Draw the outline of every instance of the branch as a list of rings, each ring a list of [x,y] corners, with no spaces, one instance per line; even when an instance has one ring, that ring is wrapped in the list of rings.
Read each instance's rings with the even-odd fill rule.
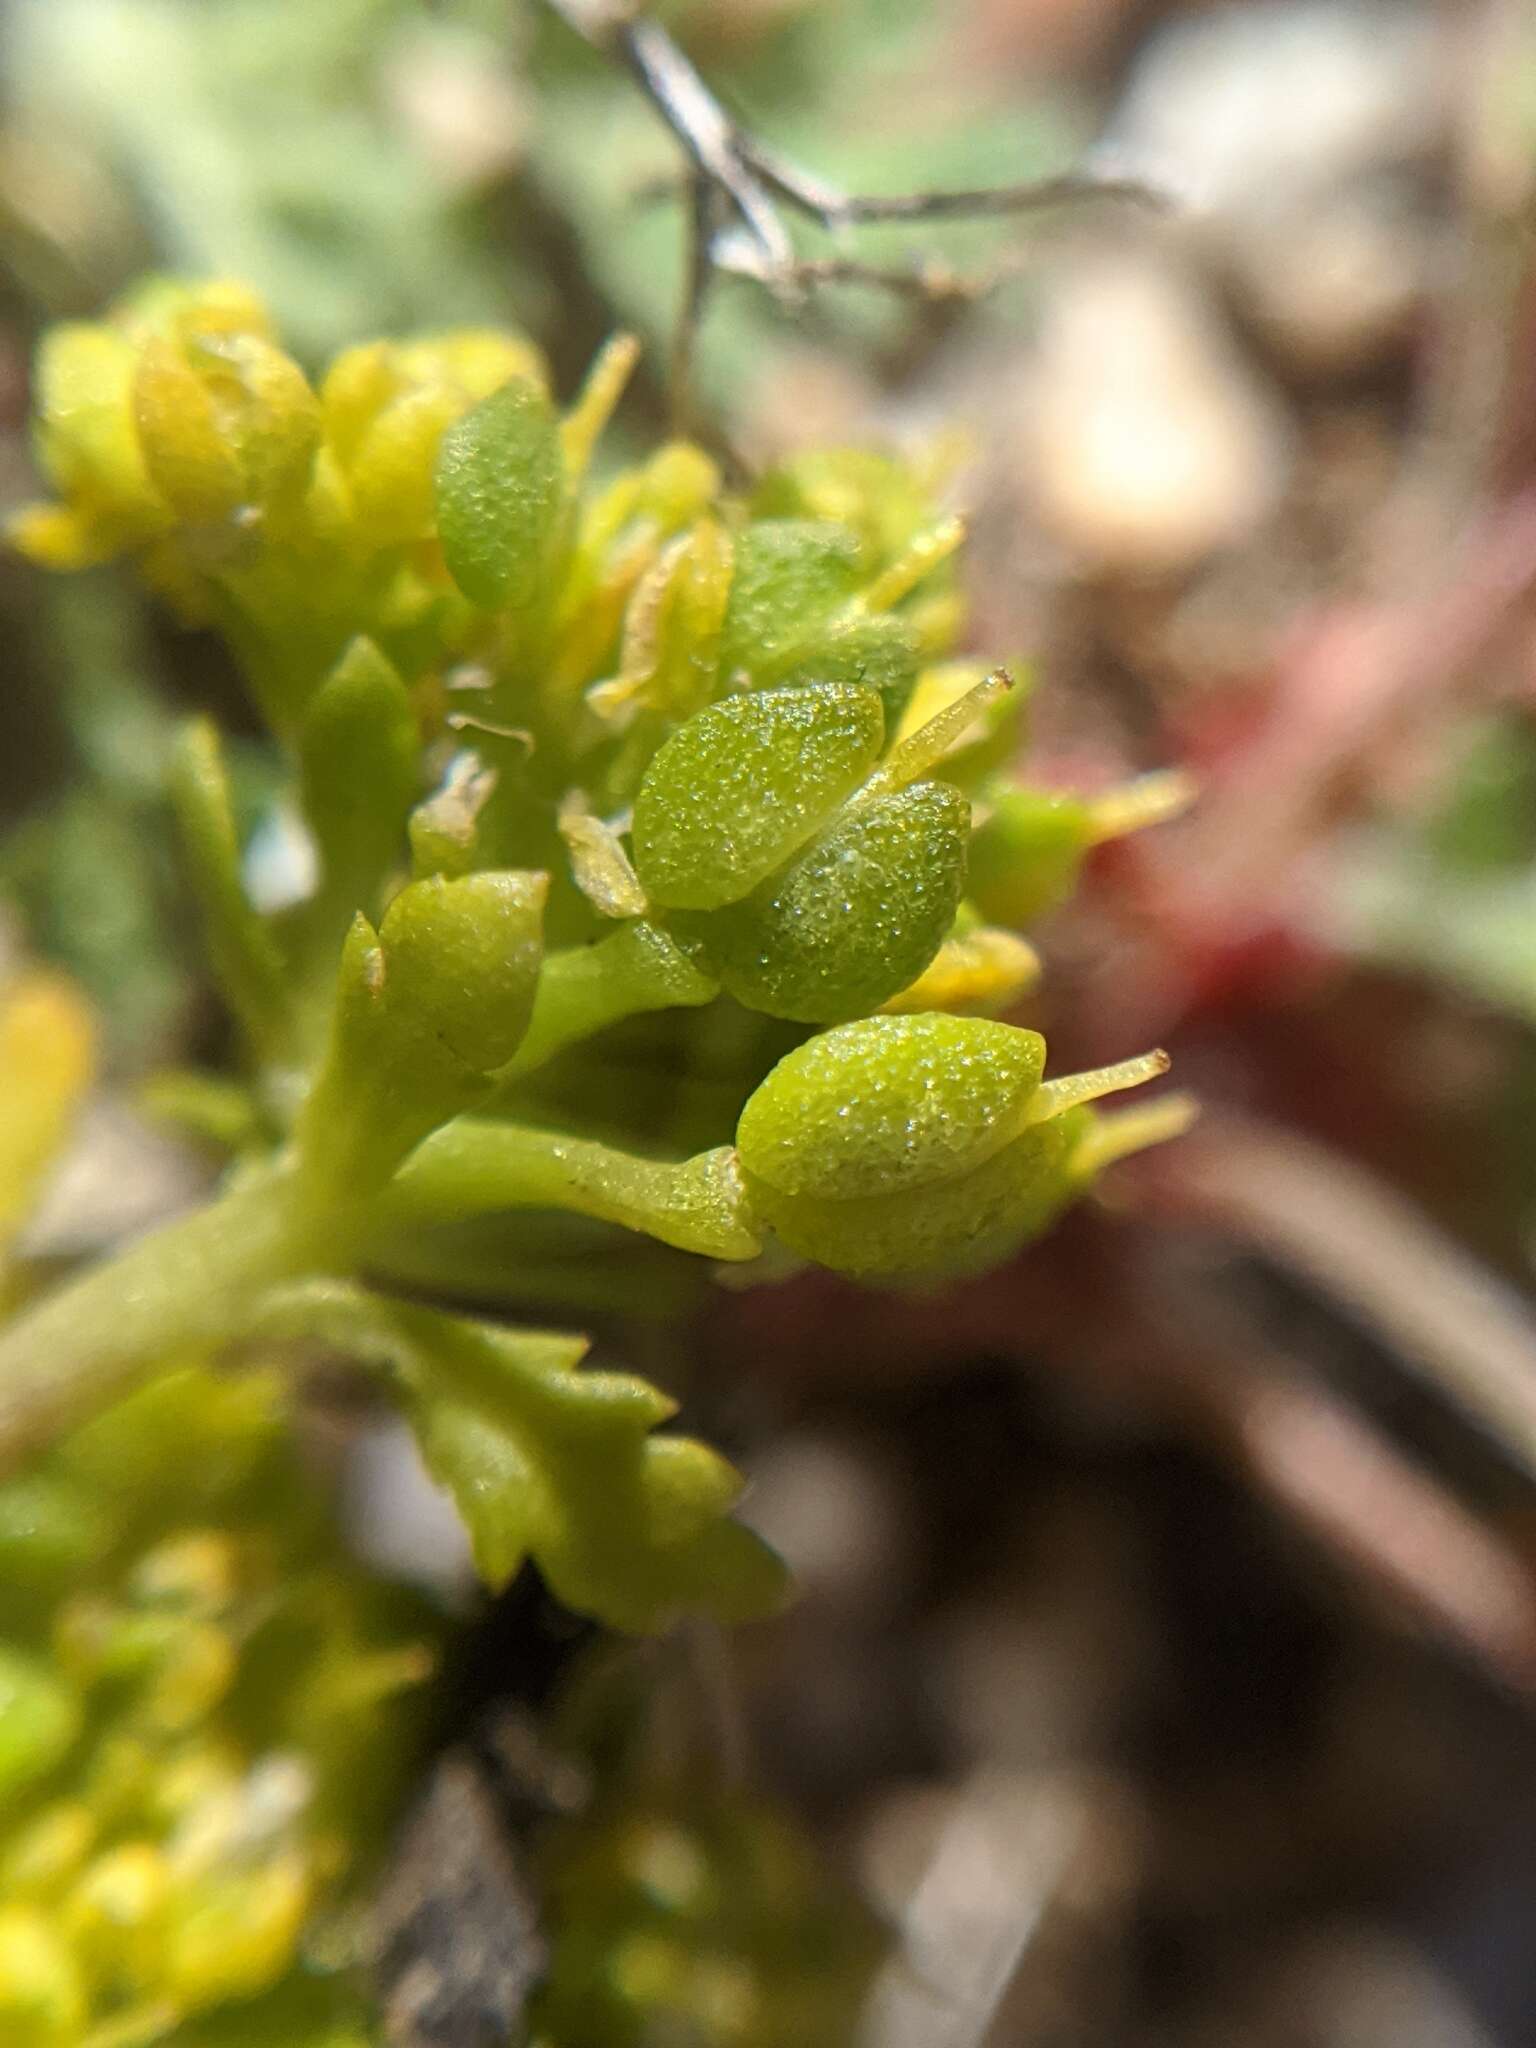
[[[590,45],[629,70],[691,164],[688,256],[685,292],[673,349],[674,403],[685,412],[693,351],[711,287],[721,274],[751,277],[785,303],[800,304],[811,289],[825,283],[857,283],[928,299],[975,298],[992,289],[1006,272],[1006,265],[966,281],[944,265],[921,261],[909,267],[870,266],[851,256],[808,262],[800,258],[780,208],[788,208],[833,235],[866,225],[991,217],[1031,212],[1088,199],[1127,202],[1163,211],[1167,197],[1142,182],[1078,172],[999,187],[883,195],[852,195],[800,168],[751,135],[724,107],[665,28],[617,0],[546,0],[552,11]]]

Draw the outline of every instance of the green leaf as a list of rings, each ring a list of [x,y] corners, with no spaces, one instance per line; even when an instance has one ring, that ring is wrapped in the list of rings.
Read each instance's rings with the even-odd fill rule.
[[[544,392],[528,378],[514,378],[459,419],[443,436],[437,463],[436,488],[439,535],[449,570],[465,594],[485,608],[529,610],[540,594],[560,532],[566,486],[559,422]]]
[[[82,1726],[81,1706],[74,1694],[52,1673],[46,1663],[0,1643],[0,1799],[8,1799],[52,1770],[67,1754]]]
[[[719,1456],[693,1439],[651,1436],[674,1405],[644,1382],[623,1374],[575,1370],[585,1347],[576,1340],[484,1328],[422,1311],[400,1311],[400,1320],[415,1344],[410,1405],[429,1467],[454,1494],[470,1526],[477,1562],[493,1584],[504,1583],[525,1553],[532,1555],[554,1591],[567,1604],[628,1632],[650,1633],[690,1609],[733,1620],[773,1610],[784,1598],[783,1566],[749,1531],[725,1519],[741,1494],[741,1480]]]
[[[186,853],[189,875],[203,912],[211,962],[220,987],[255,1049],[270,1054],[286,1033],[288,1021],[283,962],[273,939],[246,895],[229,785],[220,738],[211,720],[199,718],[189,722],[179,738],[172,764],[171,790]]]
[[[826,683],[732,697],[697,714],[668,739],[652,759],[634,806],[633,841],[637,873],[651,900],[674,908],[707,909],[738,900],[804,844],[870,773],[883,744],[884,722],[879,696],[858,684]]]
[[[309,704],[300,733],[301,800],[320,853],[325,924],[337,921],[343,929],[357,910],[372,914],[383,877],[401,854],[407,813],[417,793],[419,745],[416,723],[404,682],[373,641],[361,635],[353,641]]]
[[[696,1439],[651,1433],[675,1413],[675,1402],[639,1378],[619,1372],[580,1370],[586,1341],[561,1333],[503,1328],[384,1300],[355,1287],[327,1283],[294,1289],[265,1326],[273,1335],[307,1334],[385,1365],[398,1381],[430,1470],[454,1496],[469,1530],[477,1566],[492,1587],[502,1586],[529,1556],[565,1604],[627,1632],[650,1633],[690,1610],[732,1621],[765,1614],[783,1603],[787,1582],[781,1561],[750,1531],[727,1519],[742,1490],[742,1480],[722,1458]]]

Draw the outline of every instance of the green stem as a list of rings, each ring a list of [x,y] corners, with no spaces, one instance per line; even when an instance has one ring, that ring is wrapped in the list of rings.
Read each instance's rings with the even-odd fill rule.
[[[595,945],[551,953],[544,960],[529,1028],[513,1059],[498,1077],[506,1085],[541,1067],[562,1050],[627,1017],[661,1009],[700,1006],[719,995],[718,984],[696,967],[664,930],[646,919],[624,924]]]
[[[342,1243],[298,1200],[290,1170],[275,1168],[242,1183],[204,1208],[159,1228],[44,1298],[0,1333],[0,1474],[10,1468],[76,1418],[127,1392],[180,1351],[237,1335],[256,1295],[279,1281],[321,1270]]]
[[[514,1208],[549,1208],[582,1214],[646,1233],[676,1247],[717,1259],[749,1259],[760,1251],[760,1241],[747,1216],[733,1152],[727,1147],[676,1163],[645,1160],[594,1142],[503,1122],[460,1118],[424,1141],[369,1210],[370,1226],[387,1235]]]

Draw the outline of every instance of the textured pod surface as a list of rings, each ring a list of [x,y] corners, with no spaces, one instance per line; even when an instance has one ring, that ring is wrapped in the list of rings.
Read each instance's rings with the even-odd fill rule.
[[[866,1018],[815,1037],[783,1058],[750,1098],[739,1122],[737,1140],[742,1163],[757,1184],[783,1194],[837,1202],[924,1187],[969,1172],[1019,1135],[1043,1070],[1046,1047],[1039,1033],[989,1020],[920,1015]]]
[[[860,683],[880,694],[888,724],[893,725],[908,701],[918,674],[918,648],[915,634],[904,620],[893,615],[874,615],[835,627],[818,639],[782,679],[785,686],[813,681]]]
[[[789,868],[710,921],[705,940],[724,987],[744,1005],[803,1022],[838,1022],[876,1009],[919,976],[935,956],[951,926],[964,888],[969,804],[947,784],[923,783],[879,801],[854,807]]]
[[[693,717],[658,750],[645,776],[634,807],[633,842],[636,870],[651,900],[673,908],[706,910],[739,900],[804,844],[875,766],[884,738],[884,719],[878,695],[855,683],[820,683],[726,699]]]
[[[741,669],[763,681],[782,671],[786,662],[818,635],[819,626],[858,589],[863,551],[857,533],[833,521],[787,519],[758,522],[741,535],[722,637],[722,663],[726,675]]]
[[[957,1275],[993,1264],[1046,1227],[1079,1190],[1070,1163],[1084,1124],[1084,1112],[1073,1112],[1028,1129],[970,1171],[951,1179],[890,1193],[843,1200],[784,1194],[747,1174],[748,1191],[760,1215],[791,1249],[825,1267],[855,1276],[880,1277]]]

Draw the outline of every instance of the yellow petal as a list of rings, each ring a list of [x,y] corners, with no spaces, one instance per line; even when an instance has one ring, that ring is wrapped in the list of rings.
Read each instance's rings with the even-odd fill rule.
[[[993,1014],[1006,1010],[1037,984],[1042,966],[1033,947],[1014,934],[998,928],[984,927],[947,940],[921,976],[883,1006],[884,1012],[894,1014],[939,1011],[955,1014]]]
[[[39,348],[35,376],[38,419],[36,438],[39,459],[52,481],[69,500],[85,507],[108,508],[131,519],[163,515],[144,460],[133,417],[132,391],[136,354],[126,336],[107,326],[68,322],[48,332]]]
[[[374,419],[399,389],[400,377],[394,363],[394,351],[388,343],[379,341],[346,349],[332,363],[321,384],[321,404],[327,443],[344,469],[350,466],[363,438]]]
[[[109,559],[117,550],[117,542],[87,517],[62,505],[36,504],[22,508],[7,524],[5,533],[8,543],[37,566],[56,571],[72,571],[90,567]]]

